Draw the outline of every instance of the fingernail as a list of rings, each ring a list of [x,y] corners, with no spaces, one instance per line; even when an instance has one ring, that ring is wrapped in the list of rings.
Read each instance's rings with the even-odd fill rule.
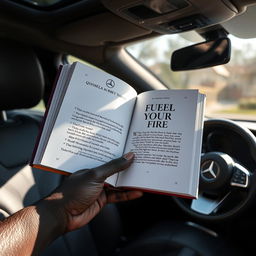
[[[128,152],[130,153],[125,153],[127,154],[123,155],[123,158],[127,159],[125,160],[129,160],[133,159],[134,155],[134,153],[132,152]]]

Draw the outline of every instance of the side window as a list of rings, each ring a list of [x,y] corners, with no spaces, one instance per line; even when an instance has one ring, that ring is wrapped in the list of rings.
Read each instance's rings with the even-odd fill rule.
[[[90,63],[76,57],[71,55],[67,55],[67,59],[66,57],[68,63],[70,64],[77,61],[93,67],[96,68],[97,68],[97,67],[91,64]]]
[[[46,107],[42,99],[37,105],[32,108],[31,109],[31,110],[43,112],[45,111]]]

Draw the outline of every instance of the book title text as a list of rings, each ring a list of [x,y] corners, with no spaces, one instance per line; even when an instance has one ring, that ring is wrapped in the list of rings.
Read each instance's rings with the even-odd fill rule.
[[[144,112],[145,121],[147,121],[147,127],[150,128],[168,128],[168,121],[172,119],[172,112],[175,111],[173,104],[147,104],[145,107],[145,114]]]

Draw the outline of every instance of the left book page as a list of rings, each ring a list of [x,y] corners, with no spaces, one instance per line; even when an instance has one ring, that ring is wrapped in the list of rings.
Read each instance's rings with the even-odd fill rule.
[[[56,105],[60,104],[55,99],[61,92],[68,80],[67,88],[59,109],[51,106],[49,109],[44,126],[52,126],[46,135],[42,134],[39,144],[44,142],[45,146],[40,148],[43,152],[37,152],[41,157],[36,155],[32,164],[36,167],[43,169],[57,170],[72,173],[80,169],[90,168],[98,166],[122,155],[136,98],[137,94],[135,90],[123,81],[105,72],[85,65],[80,63],[75,63],[67,70],[64,64],[63,72],[71,72],[71,75],[64,75],[64,79],[60,78],[63,82],[58,81],[53,97],[52,101]],[[48,118],[54,115],[55,113],[57,117],[50,121],[54,124],[49,124]],[[111,184],[115,182],[115,177],[111,177],[107,182]],[[47,131],[47,127],[44,127],[42,132]],[[47,141],[46,144],[42,139]]]

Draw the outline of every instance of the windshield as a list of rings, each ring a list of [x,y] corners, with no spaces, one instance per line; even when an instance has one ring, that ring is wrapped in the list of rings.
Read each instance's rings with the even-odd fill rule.
[[[244,120],[256,120],[256,70],[255,66],[256,62],[256,39],[239,39],[233,36],[229,36],[232,45],[231,60],[228,64],[209,68],[191,71],[184,71],[174,72],[170,70],[170,61],[172,52],[177,49],[196,43],[190,41],[184,38],[191,37],[192,33],[181,35],[173,35],[163,36],[131,45],[126,48],[129,53],[133,55],[136,59],[142,63],[170,88],[181,89],[198,89],[207,96],[206,111],[206,116],[228,118]],[[197,38],[197,42],[204,40]]]

